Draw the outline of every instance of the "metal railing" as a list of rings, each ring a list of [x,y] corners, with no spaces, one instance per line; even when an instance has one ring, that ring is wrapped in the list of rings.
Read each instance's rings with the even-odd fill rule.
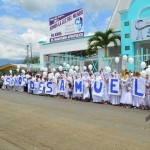
[[[47,67],[49,71],[52,71],[52,68],[56,68],[57,69],[61,64],[63,67],[63,63],[66,62],[71,66],[79,66],[79,67],[82,71],[82,68],[80,67],[87,66],[87,68],[90,63],[93,67],[93,71],[95,72],[104,67],[107,66],[111,67],[112,70],[116,69],[119,73],[122,69],[126,69],[125,68],[132,71],[135,70],[140,71],[142,70],[141,66],[141,62],[144,62],[148,65],[146,66],[150,65],[150,54],[146,54],[148,55],[140,55],[132,56],[128,56],[128,58],[132,57],[134,59],[134,63],[132,64],[130,64],[128,60],[126,61],[124,61],[122,57],[119,57],[119,63],[116,63],[115,60],[116,57],[110,57],[108,58],[95,56],[95,57],[84,58],[82,57],[78,57],[74,59],[70,60],[68,58],[68,61],[59,60],[51,62],[47,62],[42,64],[31,64],[29,65],[29,69],[33,71],[37,71],[40,70],[41,67]]]

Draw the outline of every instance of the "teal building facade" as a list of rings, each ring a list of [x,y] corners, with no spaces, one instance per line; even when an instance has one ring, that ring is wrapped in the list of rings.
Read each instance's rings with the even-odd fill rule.
[[[121,55],[126,55],[129,57],[135,57],[136,63],[140,59],[139,61],[144,61],[148,63],[149,63],[150,45],[150,0],[132,0],[130,3],[129,8],[126,10],[122,10],[118,13],[120,13],[121,25]],[[128,68],[133,70],[138,63],[136,65],[135,63],[132,65],[128,65]],[[142,56],[142,58],[138,58],[139,57],[137,56]]]

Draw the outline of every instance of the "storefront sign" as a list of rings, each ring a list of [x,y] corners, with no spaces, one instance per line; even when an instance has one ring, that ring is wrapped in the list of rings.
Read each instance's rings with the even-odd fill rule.
[[[145,19],[141,18],[143,19],[139,19],[137,20],[132,22],[132,40],[133,42],[146,40],[150,40],[150,18],[143,18]]]

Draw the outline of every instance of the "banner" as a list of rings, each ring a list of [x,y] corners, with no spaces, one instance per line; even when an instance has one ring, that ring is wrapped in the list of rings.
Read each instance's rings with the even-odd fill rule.
[[[32,92],[34,89],[34,81],[30,80],[29,83],[29,88]]]
[[[22,79],[21,86],[25,86],[27,82],[27,80],[26,76],[22,76]]]
[[[46,85],[45,89],[45,93],[48,94],[53,95],[53,83],[51,82],[47,82]]]
[[[119,79],[115,78],[109,78],[109,87],[108,94],[115,95],[119,95],[120,91],[119,93]]]
[[[19,75],[18,80],[19,85],[20,87],[23,79],[22,76],[20,76]]]
[[[4,85],[10,85],[11,83],[11,77],[5,77],[4,80]]]
[[[12,76],[10,86],[14,86],[15,84],[15,78],[13,77]]]
[[[146,80],[143,78],[134,78],[133,83],[133,95],[138,97],[145,98],[146,86],[145,88]]]
[[[132,22],[132,40],[133,42],[146,40],[150,40],[150,17],[148,18],[141,18]]]
[[[83,94],[83,81],[81,80],[76,79],[78,80],[74,80],[74,94]]]
[[[38,83],[38,92],[40,95],[43,91],[44,85],[44,81],[43,83],[42,81]]]
[[[19,79],[16,75],[15,80],[15,86],[19,86],[19,80],[17,79]]]
[[[61,93],[65,93],[66,88],[65,84],[65,80],[64,79],[60,79],[62,80],[59,80],[59,92]]]
[[[50,42],[54,42],[62,40],[70,39],[74,38],[78,38],[84,36],[84,13],[83,9],[78,9],[80,10],[77,10],[70,12],[54,17],[53,17],[49,19],[50,33]]]
[[[103,82],[99,80],[95,80],[93,83],[92,95],[98,96],[102,97],[103,93],[103,86],[104,86]]]

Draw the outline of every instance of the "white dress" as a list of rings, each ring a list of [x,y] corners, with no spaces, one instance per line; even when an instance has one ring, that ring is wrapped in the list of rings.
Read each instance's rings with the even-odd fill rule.
[[[140,105],[143,100],[144,99],[137,96],[132,95],[134,96],[132,96],[133,100],[133,106],[136,107],[140,107]],[[139,77],[135,77],[133,78],[137,78]],[[133,85],[133,84],[132,83],[132,85]]]
[[[106,101],[110,101],[110,97],[108,93],[108,84],[104,79],[104,89],[103,100]]]
[[[89,87],[89,79],[90,81],[89,77],[84,77],[83,80],[83,99],[90,98]]]
[[[83,94],[79,94],[73,93],[74,97],[77,98],[82,98],[83,96]],[[80,76],[79,78],[76,78],[80,80],[81,80]]]
[[[19,91],[19,81],[18,78],[19,80],[19,75],[17,75],[15,79],[15,91]]]
[[[145,103],[146,106],[150,107],[150,88],[147,87],[150,86],[150,79],[146,79],[146,86],[147,84],[146,91],[146,95],[144,99]]]
[[[53,90],[53,94],[55,97],[58,93],[58,88],[57,90],[58,85],[57,82],[57,78],[55,77],[54,76],[52,80]]]
[[[114,95],[110,94],[110,103],[113,105],[119,105],[120,103],[120,95]]]
[[[120,103],[125,104],[127,104],[132,105],[133,101],[132,100],[132,88],[131,90],[132,81],[128,78],[126,79],[121,79],[122,94],[121,97]]]
[[[99,103],[99,102],[102,102],[102,96],[97,96],[97,95],[94,95],[92,94],[92,98],[94,103]],[[93,79],[91,81],[92,82],[91,86],[92,86],[92,91],[93,91],[94,84],[96,80],[98,80],[98,78],[97,79]],[[93,93],[93,92],[92,92]]]
[[[12,88],[10,84],[7,84],[7,89],[9,90],[13,89]],[[8,75],[10,76],[6,76],[9,78],[11,78],[11,75]]]
[[[3,88],[5,91],[6,87],[6,80],[7,76],[5,75],[3,78],[4,81],[3,82],[2,90]]]
[[[37,95],[40,94],[38,89],[39,87],[39,82],[35,81],[34,83],[34,87],[33,94]]]

